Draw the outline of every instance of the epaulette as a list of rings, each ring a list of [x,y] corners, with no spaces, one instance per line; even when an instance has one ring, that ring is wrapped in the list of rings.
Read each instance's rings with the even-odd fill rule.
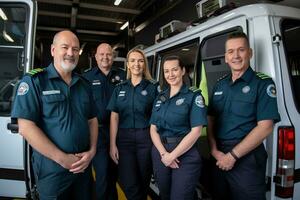
[[[221,77],[217,79],[217,82],[222,80],[226,78],[229,74],[226,74]]]
[[[156,84],[158,82],[156,80],[152,79],[150,79],[149,82],[153,84]]]
[[[260,78],[261,79],[266,79],[271,78],[271,77],[261,72],[256,72],[256,76]]]
[[[88,72],[92,70],[92,68],[87,68],[89,69],[85,69],[84,72],[84,73]]]
[[[193,86],[188,89],[192,91],[192,92],[196,92],[201,91],[200,89],[195,86]]]
[[[44,71],[46,69],[42,68],[38,68],[30,70],[27,74],[31,75],[32,76],[33,76]]]
[[[117,83],[116,86],[118,86],[124,84],[128,82],[128,80],[124,80],[124,81]]]

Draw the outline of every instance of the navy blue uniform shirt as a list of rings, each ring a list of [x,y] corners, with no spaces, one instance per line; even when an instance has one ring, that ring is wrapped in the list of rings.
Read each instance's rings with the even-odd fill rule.
[[[180,90],[177,94],[170,98],[170,89],[165,90],[159,94],[154,103],[150,123],[157,126],[157,130],[161,137],[179,137],[184,136],[190,132],[192,128],[200,125],[205,126],[207,125],[207,113],[205,105],[204,100],[199,90],[195,91],[190,90],[184,83]]]
[[[119,70],[111,69],[109,73],[106,75],[97,67],[95,67],[90,70],[84,73],[83,76],[87,79],[89,80],[92,85],[93,96],[96,103],[97,113],[98,123],[107,127],[109,127],[110,115],[110,111],[106,109],[106,108],[116,85],[124,80],[125,80],[125,74],[124,72]]]
[[[216,120],[216,138],[227,140],[234,139],[240,139],[246,136],[253,128],[257,126],[257,122],[263,120],[271,120],[278,121],[280,118],[277,108],[276,95],[276,89],[274,83],[271,78],[261,73],[254,72],[250,66],[240,78],[233,82],[230,74],[217,82],[213,90],[208,111],[209,115],[214,116]]]
[[[86,151],[90,149],[90,128],[89,130],[88,120],[97,116],[92,106],[94,103],[90,86],[88,82],[78,75],[72,72],[72,80],[70,86],[65,83],[61,78],[52,64],[49,65],[49,66],[38,73],[32,75],[28,74],[24,76],[19,85],[13,107],[12,112],[12,118],[23,118],[34,122],[58,148],[67,153],[77,153]]]
[[[119,128],[145,128],[149,127],[149,123],[153,102],[158,93],[157,90],[158,84],[148,80],[144,79],[137,85],[134,87],[129,79],[119,84],[115,89],[108,105],[108,109],[119,114]]]

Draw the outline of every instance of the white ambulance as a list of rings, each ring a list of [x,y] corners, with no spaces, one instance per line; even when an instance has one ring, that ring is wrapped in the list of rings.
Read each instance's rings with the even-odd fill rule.
[[[272,77],[276,84],[278,96],[278,106],[281,117],[281,121],[277,123],[273,133],[265,142],[269,156],[266,178],[268,188],[267,199],[277,200],[284,199],[300,199],[300,138],[296,133],[300,134],[300,10],[281,6],[262,4],[257,4],[238,8],[210,18],[184,32],[163,41],[145,50],[151,69],[152,73],[157,80],[162,81],[161,62],[164,57],[171,54],[176,54],[182,56],[187,66],[188,75],[186,77],[186,84],[199,86],[201,81],[206,77],[209,94],[216,80],[229,70],[224,61],[224,44],[227,34],[233,31],[241,30],[248,34],[250,40],[250,44],[254,51],[254,55],[250,65],[256,70],[267,74]],[[20,135],[7,130],[7,126],[11,122],[10,111],[16,84],[22,75],[30,70],[33,65],[33,52],[36,21],[36,2],[32,0],[0,0],[0,129],[0,197],[15,197],[35,199],[34,191],[34,182],[30,165],[30,149]],[[203,151],[208,154],[206,146]],[[8,128],[14,129],[13,125]],[[204,144],[205,139],[201,138]]]
[[[245,32],[249,36],[250,44],[254,51],[254,55],[251,61],[251,67],[258,72],[262,72],[272,77],[276,85],[277,90],[278,106],[281,117],[281,121],[276,124],[272,135],[265,140],[266,148],[269,156],[268,161],[266,179],[266,184],[268,189],[267,198],[272,200],[287,199],[300,200],[300,194],[300,78],[300,9],[268,4],[254,4],[226,11],[223,9],[221,14],[217,16],[212,15],[198,24],[190,28],[183,32],[162,41],[144,50],[147,56],[152,75],[163,85],[161,63],[164,58],[169,55],[178,55],[182,57],[188,72],[185,78],[186,84],[199,87],[202,80],[206,82],[209,97],[216,80],[229,72],[229,68],[224,61],[224,45],[227,35],[232,32],[237,30]],[[208,157],[208,151],[205,137],[200,139],[200,148],[204,156]],[[151,184],[151,188],[158,193],[156,186]],[[170,27],[166,32],[171,31]],[[203,173],[205,174],[205,167]]]
[[[14,133],[7,129],[7,126],[11,121],[10,117],[11,107],[14,95],[15,87],[17,83],[25,72],[28,72],[33,65],[33,55],[36,18],[36,2],[29,0],[0,0],[0,85],[0,199],[3,197],[13,197],[30,198],[31,194],[31,188],[34,188],[33,176],[31,176],[29,160],[30,154],[30,150],[20,134]]]

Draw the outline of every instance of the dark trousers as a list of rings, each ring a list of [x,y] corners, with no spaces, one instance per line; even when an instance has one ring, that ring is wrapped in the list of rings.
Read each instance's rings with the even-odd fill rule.
[[[213,171],[213,199],[216,200],[266,200],[265,194],[266,190],[265,176],[267,155],[263,143],[255,149],[244,156],[237,161],[234,166],[230,171],[224,171],[220,169],[215,165]],[[229,141],[221,141],[217,142],[218,149],[224,153],[228,152],[241,140],[231,140]]]
[[[93,159],[93,166],[96,173],[96,182],[95,187],[97,200],[117,200],[118,198],[116,187],[117,177],[118,179],[117,166],[112,160],[109,155],[109,128],[107,127],[100,127],[99,130],[98,141],[97,146],[97,150],[96,154]]]
[[[154,176],[158,186],[160,192],[159,194],[162,200],[193,200],[194,198],[196,186],[199,180],[201,167],[201,157],[195,144],[191,149],[178,158],[180,162],[178,169],[173,169],[164,165],[161,161],[161,157],[158,151],[154,145],[152,151],[152,158],[153,162]],[[170,152],[179,144],[177,142],[172,144],[164,144],[167,151]]]
[[[71,199],[78,200],[91,200],[92,198],[92,174],[91,167],[88,167],[85,171],[84,173],[80,173],[76,175],[76,177],[68,188],[64,190],[61,194],[55,195],[45,195],[41,193],[39,193],[39,199],[42,200],[67,200]],[[54,183],[49,183],[49,187],[52,184],[56,184]]]
[[[152,171],[151,153],[152,143],[150,136],[149,128],[144,129],[119,129],[117,136],[117,145],[119,153],[119,162],[118,166],[119,172],[119,178],[120,184],[126,196],[127,200],[146,200]]]

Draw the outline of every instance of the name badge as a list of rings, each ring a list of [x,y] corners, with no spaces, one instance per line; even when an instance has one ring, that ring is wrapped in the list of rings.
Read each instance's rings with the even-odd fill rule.
[[[93,80],[92,86],[93,85],[101,85],[101,82],[98,80]]]
[[[217,96],[218,95],[222,95],[223,93],[223,91],[217,91],[213,94]]]
[[[59,90],[50,90],[46,91],[42,91],[43,96],[44,95],[48,95],[59,94],[62,92]]]

